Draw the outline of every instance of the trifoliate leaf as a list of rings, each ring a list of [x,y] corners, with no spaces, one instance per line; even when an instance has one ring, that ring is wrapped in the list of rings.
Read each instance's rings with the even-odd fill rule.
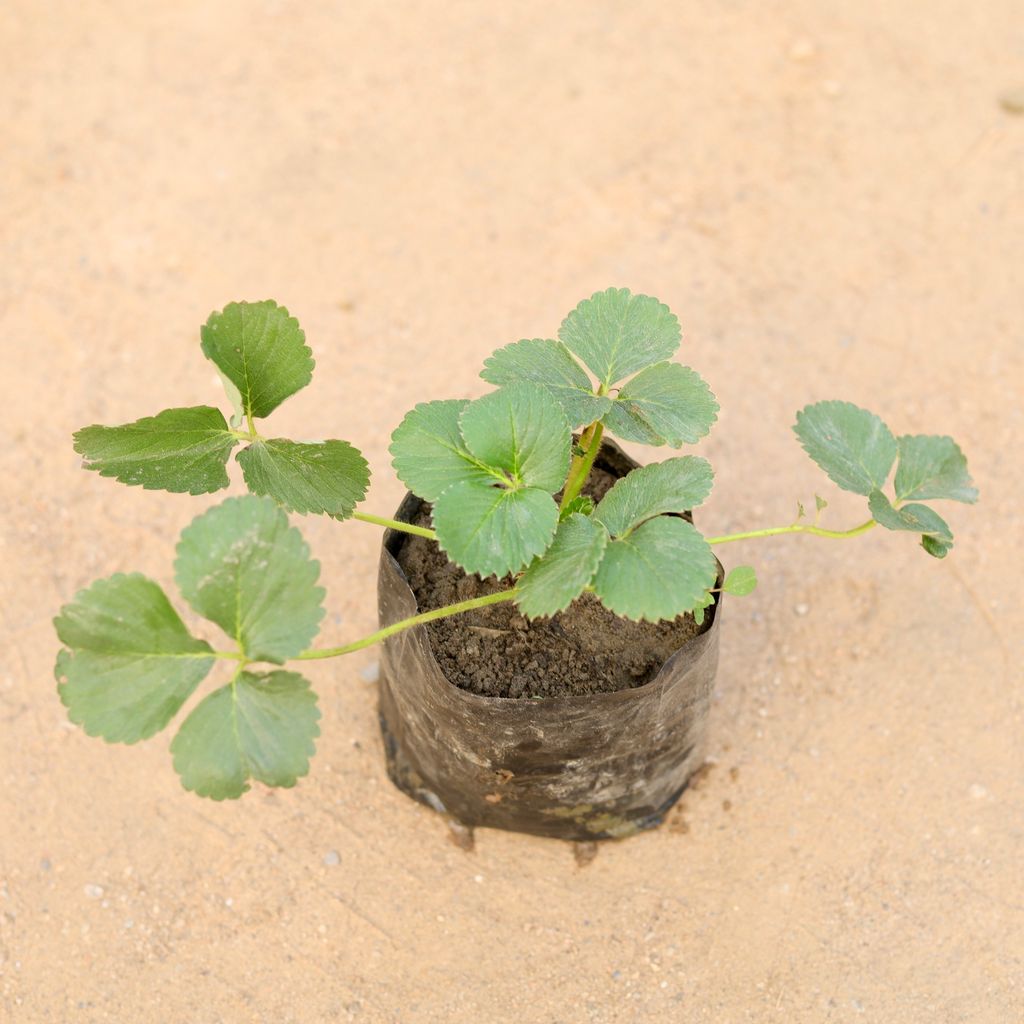
[[[564,520],[577,513],[589,517],[593,513],[595,506],[593,499],[587,495],[578,495],[569,502],[560,511],[560,520]]]
[[[567,608],[593,579],[608,541],[607,532],[602,525],[580,514],[573,514],[559,524],[552,546],[539,558],[534,560],[518,582],[516,603],[523,614],[530,618],[553,615]]]
[[[208,406],[166,409],[157,415],[114,427],[95,425],[76,431],[73,440],[75,451],[84,456],[84,468],[98,471],[102,476],[115,478],[123,483],[178,493],[200,494],[215,491],[228,486],[229,480],[225,467],[231,451],[238,442],[231,434],[221,411]]]
[[[325,513],[337,519],[348,518],[365,495],[369,482],[369,471],[366,461],[359,451],[345,441],[333,440],[316,443],[299,443],[284,439],[257,440],[238,453],[236,457],[242,468],[245,481],[251,493],[269,496],[289,510],[300,514]]]
[[[735,596],[745,596],[753,592],[757,585],[756,571],[750,566],[738,566],[731,569],[725,578],[721,589],[725,592]]]
[[[975,503],[979,492],[972,485],[964,455],[953,439],[947,436],[905,435],[898,438],[899,458],[895,479],[895,492],[898,500],[919,499],[948,499],[968,503]]]
[[[174,570],[180,590],[195,611],[221,626],[236,641],[247,659],[280,663],[300,653],[316,635],[322,615],[323,588],[316,586],[320,564],[309,558],[309,549],[298,530],[289,526],[285,513],[269,498],[250,496],[228,499],[198,517],[181,533]]]
[[[953,535],[949,527],[943,519],[928,506],[914,503],[901,506],[899,509],[894,508],[887,496],[876,489],[869,497],[869,508],[872,516],[878,524],[890,530],[914,532],[933,536],[947,544],[947,549],[952,546]]]
[[[593,583],[595,592],[606,607],[616,614],[632,619],[654,621],[674,618],[697,607],[702,601],[707,590],[716,584],[717,565],[711,548],[692,524],[678,517],[660,516],[644,523],[625,538],[612,540],[608,545]]]
[[[133,743],[151,736],[165,727],[214,664],[213,651],[206,642],[191,635],[158,584],[139,574],[117,575],[97,581],[76,595],[74,602],[64,606],[54,622],[59,639],[66,647],[58,657],[56,669],[59,696],[68,709],[70,720],[82,726],[87,733],[112,742]]]
[[[450,559],[468,572],[482,576],[495,575],[500,577],[524,568],[535,557],[543,553],[551,543],[558,521],[558,507],[547,490],[530,487],[511,489],[465,480],[445,490],[433,505],[433,524],[441,547]]]
[[[496,350],[486,361],[480,376],[486,381],[500,387],[524,381],[542,385],[561,406],[571,427],[583,426],[600,419],[611,406],[611,398],[595,395],[591,380],[562,343],[549,339],[525,339]]]
[[[668,308],[653,297],[632,294],[628,289],[609,288],[580,303],[564,320],[558,336],[596,375],[600,383],[607,387],[645,367],[668,359],[679,346],[681,335],[678,319]]]
[[[308,682],[296,673],[278,670],[267,674],[241,673],[233,682],[211,693],[188,715],[171,744],[174,766],[185,788],[202,796],[218,800],[238,798],[248,790],[250,779],[275,787],[290,787],[309,771],[309,759],[315,752],[315,740],[319,735],[317,699]]]
[[[502,388],[470,403],[461,413],[459,424],[467,449],[482,463],[505,473],[515,483],[538,488],[554,493],[563,486],[568,472],[572,437],[566,417],[543,388],[535,384],[517,383]]]
[[[485,484],[493,483],[502,475],[483,466],[466,448],[459,427],[459,417],[468,404],[468,400],[444,400],[419,404],[407,414],[393,433],[390,448],[396,475],[414,494],[433,503],[446,488],[458,482],[475,481]]]
[[[259,302],[231,302],[221,311],[212,313],[201,331],[202,351],[238,389],[246,415],[261,418],[267,416],[285,400],[310,382],[314,363],[297,320],[289,315],[288,310],[270,300]]]
[[[707,383],[694,371],[676,363],[662,362],[642,371],[621,389],[611,409],[604,417],[605,426],[622,439],[646,444],[665,445],[678,449],[685,443],[692,444],[707,435],[716,419],[719,406]]]
[[[884,485],[897,453],[896,441],[888,428],[878,416],[847,402],[837,401],[823,401],[806,407],[798,413],[794,429],[804,449],[837,485],[844,489],[866,496]]]
[[[713,482],[713,472],[707,460],[694,456],[683,456],[635,469],[617,481],[598,504],[594,516],[607,527],[613,538],[624,535],[644,521],[660,514],[670,512],[682,513],[698,506],[709,496]]]

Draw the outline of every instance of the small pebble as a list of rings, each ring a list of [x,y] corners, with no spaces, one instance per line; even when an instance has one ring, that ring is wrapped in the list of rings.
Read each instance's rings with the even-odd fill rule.
[[[104,894],[104,888],[95,884],[88,884],[84,886],[84,893],[87,898],[92,899],[100,899]]]
[[[973,783],[969,789],[969,795],[975,799],[983,799],[988,796],[988,791],[986,787],[978,783]]]
[[[360,669],[359,674],[363,681],[369,684],[377,683],[380,675],[380,669],[379,662],[373,662]]]
[[[1000,96],[999,101],[1001,108],[1006,112],[1015,115],[1024,115],[1024,87],[1016,89],[1008,90]]]
[[[340,854],[335,850],[329,850],[323,857],[323,864],[327,866],[336,866],[340,864]]]
[[[809,611],[809,605],[805,603],[800,603],[795,605],[793,609],[796,615],[801,616],[806,616]]]

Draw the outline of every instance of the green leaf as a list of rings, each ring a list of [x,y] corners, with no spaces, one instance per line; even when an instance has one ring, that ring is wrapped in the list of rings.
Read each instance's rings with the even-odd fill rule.
[[[243,408],[248,416],[260,418],[267,416],[285,400],[310,382],[314,363],[297,320],[283,307],[270,300],[259,302],[231,302],[221,311],[212,313],[201,331],[202,351],[239,391]]]
[[[245,482],[252,493],[269,496],[289,510],[301,514],[327,514],[340,520],[351,516],[359,502],[363,500],[369,483],[369,471],[366,461],[359,451],[345,441],[333,440],[316,443],[299,443],[284,439],[257,440],[235,456],[242,467]]]
[[[869,497],[869,508],[872,516],[878,524],[890,530],[907,531],[931,535],[951,546],[953,537],[950,528],[942,518],[928,506],[920,504],[908,504],[896,509],[881,491],[875,490]]]
[[[653,297],[631,294],[629,290],[609,288],[580,303],[564,320],[558,336],[596,375],[600,383],[607,387],[643,368],[667,359],[675,353],[682,338],[678,320],[668,308]]]
[[[225,467],[231,451],[237,443],[220,411],[208,406],[166,409],[155,416],[118,426],[93,425],[77,431],[73,437],[74,450],[85,457],[84,467],[127,484],[179,493],[203,494],[229,486],[229,479]]]
[[[921,536],[921,544],[924,550],[933,557],[940,558],[944,558],[952,547],[952,542],[941,538],[926,534]]]
[[[58,691],[72,721],[82,726],[87,734],[112,742],[133,743],[149,737],[165,727],[214,664],[211,646],[191,635],[158,584],[139,574],[117,575],[97,581],[77,594],[73,602],[63,607],[54,622],[59,639],[65,646],[57,658]]]
[[[816,511],[819,513],[825,509],[828,505],[828,501],[816,494],[815,495],[815,499]]]
[[[895,478],[895,492],[898,500],[919,499],[948,499],[968,503],[975,503],[979,492],[972,485],[964,455],[953,439],[947,436],[905,435],[898,439],[899,461]]]
[[[449,558],[468,572],[483,576],[494,575],[501,577],[520,570],[550,545],[558,523],[558,508],[548,491],[536,488],[509,489],[465,480],[445,490],[433,505],[433,523],[440,545]]]
[[[281,663],[303,651],[317,633],[322,614],[323,588],[316,586],[320,564],[309,558],[309,549],[298,530],[289,526],[285,513],[269,498],[247,496],[230,498],[194,519],[180,537],[175,565],[176,578],[183,595],[196,612],[221,626],[237,643],[247,659]]]
[[[715,602],[715,594],[711,591],[706,591],[704,596],[692,610],[693,617],[698,626],[703,625],[705,618],[705,610]]]
[[[568,502],[565,507],[560,510],[560,520],[564,520],[568,518],[572,515],[578,513],[589,517],[594,512],[595,506],[593,499],[587,495],[579,495]]]
[[[757,585],[756,571],[750,566],[739,566],[734,568],[726,575],[721,589],[725,592],[737,596],[745,596],[753,592]]]
[[[684,443],[695,443],[708,434],[717,417],[719,406],[707,383],[693,369],[674,363],[662,362],[642,371],[622,388],[604,420],[607,427],[621,439],[647,444],[664,445],[679,449]]]
[[[459,427],[459,416],[469,404],[468,400],[444,400],[419,404],[405,416],[401,424],[393,433],[390,448],[396,475],[414,494],[433,503],[446,488],[458,482],[475,481],[485,484],[493,483],[499,475],[481,464],[466,448]]]
[[[844,489],[866,496],[884,485],[897,453],[897,443],[889,429],[877,415],[844,401],[823,401],[806,407],[798,413],[794,429],[804,449],[837,485]]]
[[[516,342],[497,350],[486,360],[480,376],[486,381],[500,387],[523,381],[543,386],[561,406],[571,427],[583,426],[600,419],[611,406],[611,398],[596,395],[590,380],[563,343],[549,339],[528,339]]]
[[[625,535],[645,520],[667,512],[682,513],[698,506],[709,496],[713,482],[713,472],[707,460],[694,456],[682,456],[635,469],[617,481],[599,503],[594,514],[608,529],[613,537]]]
[[[479,461],[506,474],[515,483],[538,488],[554,493],[562,487],[568,473],[572,440],[571,431],[565,416],[542,387],[527,382],[504,387],[470,403],[461,413],[459,424],[467,448]]]
[[[296,673],[277,670],[268,674],[240,673],[233,682],[217,690],[201,701],[185,720],[171,744],[174,766],[185,788],[202,796],[218,800],[238,798],[249,789],[250,779],[275,787],[290,787],[309,771],[309,759],[315,752],[315,740],[319,735],[317,697],[306,680]]]
[[[674,618],[699,606],[707,590],[716,584],[717,563],[710,547],[692,524],[678,517],[660,516],[644,523],[626,537],[612,540],[608,545],[594,581],[594,589],[604,605],[616,614],[635,620],[657,621]]]
[[[608,540],[607,532],[600,524],[580,514],[573,514],[560,523],[551,546],[542,556],[532,562],[517,584],[519,595],[515,600],[518,607],[529,618],[554,615],[568,607],[592,581],[599,565]]]

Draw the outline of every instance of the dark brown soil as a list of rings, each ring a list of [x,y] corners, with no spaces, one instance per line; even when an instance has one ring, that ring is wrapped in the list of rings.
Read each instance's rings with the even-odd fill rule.
[[[527,621],[511,603],[492,606],[427,624],[438,666],[453,683],[468,691],[487,696],[518,698],[582,695],[638,687],[652,679],[666,659],[700,630],[690,615],[657,624],[632,622],[609,613],[592,595],[584,595],[564,612],[549,619]],[[396,556],[407,576],[422,612],[511,587],[512,581],[470,576],[449,561],[433,541],[409,536]],[[617,479],[612,473],[595,467],[585,491],[598,500]],[[425,503],[413,522],[429,526],[430,507]]]

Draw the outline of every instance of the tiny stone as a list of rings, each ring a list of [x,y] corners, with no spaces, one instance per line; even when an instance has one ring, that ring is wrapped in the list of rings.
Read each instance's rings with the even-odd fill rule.
[[[335,850],[330,850],[323,856],[323,864],[327,866],[337,866],[340,862],[340,854]]]
[[[49,858],[43,857],[40,861],[40,866],[41,870],[47,872],[51,870],[52,864]]]
[[[1004,92],[1000,97],[999,102],[1002,109],[1006,112],[1015,115],[1024,115],[1024,87]]]
[[[380,674],[380,669],[379,662],[375,661],[363,667],[359,672],[360,677],[368,684],[372,684],[378,681]]]
[[[806,616],[809,611],[809,605],[805,603],[798,603],[793,609],[796,615],[801,616]]]
[[[92,899],[100,899],[104,894],[104,888],[95,884],[88,884],[84,886],[84,893],[87,898]]]
[[[969,795],[975,799],[982,799],[989,795],[986,787],[978,783],[973,783],[969,789]]]
[[[831,79],[827,79],[822,84],[822,90],[826,96],[833,98],[839,96],[842,91],[842,87],[838,81]]]

